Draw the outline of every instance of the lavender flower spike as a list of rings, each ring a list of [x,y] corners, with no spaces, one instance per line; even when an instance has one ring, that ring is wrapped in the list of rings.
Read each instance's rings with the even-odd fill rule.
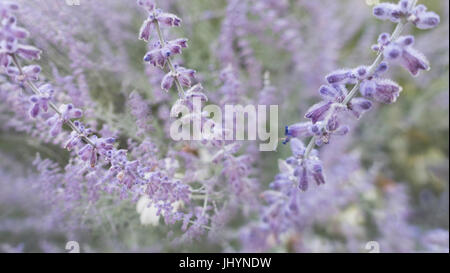
[[[306,149],[299,152],[301,146],[296,140],[290,144],[296,146],[293,151],[296,158],[301,154],[302,162],[309,162],[309,156],[314,147],[330,143],[331,135],[341,136],[348,133],[349,127],[341,122],[342,113],[349,112],[358,119],[366,112],[372,108],[372,102],[368,99],[373,99],[379,102],[388,104],[395,103],[403,88],[390,79],[382,78],[381,74],[388,70],[387,62],[397,63],[403,66],[414,76],[418,75],[420,70],[429,70],[430,66],[426,58],[411,46],[414,44],[414,37],[410,35],[406,36],[400,36],[406,24],[411,23],[422,29],[434,27],[439,23],[439,16],[434,13],[426,11],[426,7],[422,5],[416,6],[416,0],[401,0],[397,4],[389,3],[382,3],[374,7],[373,13],[375,17],[397,23],[395,30],[392,34],[382,33],[378,38],[377,44],[371,47],[377,52],[377,57],[371,66],[362,65],[352,69],[341,69],[330,73],[324,78],[329,85],[324,85],[319,88],[319,93],[323,100],[309,108],[304,117],[311,120],[312,125],[302,123],[286,128],[286,144],[291,138],[300,137],[307,137],[313,135]],[[322,170],[318,166],[308,169],[308,163],[302,163],[301,167],[296,169],[296,174],[300,180],[300,189],[306,190],[311,173],[322,185]],[[366,98],[356,98],[358,91]],[[347,84],[353,86],[349,93],[346,88]]]

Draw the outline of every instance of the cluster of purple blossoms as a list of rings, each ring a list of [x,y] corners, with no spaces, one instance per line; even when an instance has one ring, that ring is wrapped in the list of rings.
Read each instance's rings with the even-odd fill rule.
[[[181,38],[168,41],[164,38],[161,27],[175,27],[181,25],[181,19],[175,15],[161,11],[163,10],[157,8],[153,1],[149,0],[138,0],[137,4],[143,8],[148,14],[148,18],[144,22],[140,30],[139,39],[143,40],[149,43],[149,50],[145,55],[143,60],[148,63],[163,70],[167,67],[169,71],[162,77],[160,85],[162,90],[167,91],[175,85],[177,89],[179,97],[172,109],[170,115],[176,117],[179,113],[179,107],[183,106],[193,109],[193,99],[198,97],[202,103],[208,100],[207,96],[202,92],[203,88],[201,84],[192,85],[195,78],[195,70],[189,69],[173,63],[173,57],[182,53],[182,49],[187,47],[187,39]],[[184,214],[178,211],[174,212],[172,204],[181,201],[186,204],[189,203],[191,196],[191,188],[187,185],[178,180],[178,183],[171,183],[169,176],[170,171],[166,170],[156,170],[146,174],[150,182],[144,191],[151,199],[149,204],[157,207],[158,211],[158,216],[163,210],[166,223],[173,223],[177,221],[183,221],[182,229],[186,231],[186,237],[189,233],[193,236],[203,234],[204,230],[209,218],[208,213],[207,196],[203,207],[194,207],[195,214],[190,213]],[[183,117],[185,123],[197,118],[203,119],[206,117],[200,116],[187,115]],[[155,39],[151,39],[151,34],[156,34]],[[188,87],[188,91],[183,89]],[[204,193],[204,189],[199,192]]]
[[[163,69],[167,64],[170,70],[163,78],[161,84],[161,89],[168,91],[173,85],[175,83],[178,89],[180,96],[184,95],[183,87],[190,88],[195,77],[195,70],[185,68],[176,64],[172,63],[171,58],[176,55],[182,53],[182,49],[188,47],[187,40],[188,39],[182,38],[175,39],[170,41],[166,41],[162,34],[160,26],[167,27],[175,27],[181,25],[181,19],[174,14],[166,13],[156,7],[152,1],[148,0],[138,0],[138,5],[142,6],[148,13],[148,17],[144,22],[140,30],[139,38],[149,43],[152,32],[156,32],[158,36],[158,40],[151,45],[150,50],[144,55],[144,61],[149,63],[156,67]]]
[[[436,13],[427,11],[427,7],[421,4],[419,5],[413,5],[411,0],[400,0],[397,4],[391,3],[382,3],[378,5],[373,9],[373,13],[376,18],[383,20],[390,20],[391,22],[398,23],[405,19],[413,23],[417,28],[422,29],[428,29],[436,27],[439,24],[440,20],[439,16]]]
[[[29,45],[21,44],[20,41],[26,39],[29,35],[28,31],[22,28],[17,26],[17,22],[16,17],[12,16],[11,12],[18,10],[18,5],[12,2],[7,1],[0,4],[0,28],[0,65],[5,68],[8,68],[12,60],[12,55],[15,54],[27,60],[34,60],[39,59],[41,52],[40,50],[34,47]],[[26,70],[29,71],[30,67]]]
[[[137,3],[148,12],[148,17],[144,22],[140,29],[139,38],[150,43],[150,49],[145,55],[143,60],[148,63],[163,70],[167,67],[168,71],[162,78],[160,86],[162,90],[168,91],[175,85],[178,92],[179,98],[175,103],[171,110],[171,116],[174,117],[179,115],[181,107],[186,107],[191,110],[193,109],[193,103],[194,99],[198,99],[203,103],[208,101],[208,97],[203,92],[203,86],[199,83],[194,85],[196,71],[179,65],[173,62],[173,57],[182,53],[182,49],[188,47],[187,38],[179,38],[169,41],[165,40],[161,27],[175,27],[181,25],[181,19],[174,14],[166,13],[156,7],[153,1],[149,0],[138,0]],[[181,120],[184,123],[188,123],[196,119],[203,121],[202,126],[215,129],[215,122],[207,117],[206,113],[195,113],[183,116]],[[216,132],[207,139],[202,139],[202,143],[205,144],[209,141],[215,146],[219,146],[223,143],[217,139],[224,132]],[[151,42],[152,30],[156,35],[155,42]]]
[[[204,132],[205,127],[209,134],[203,134],[200,142],[189,142],[185,144],[188,151],[190,146],[195,147],[200,144],[202,150],[208,151],[211,157],[210,161],[222,167],[221,175],[229,184],[229,189],[233,194],[228,198],[240,197],[244,199],[246,203],[251,203],[255,198],[254,190],[256,189],[254,181],[248,177],[251,171],[251,158],[247,155],[235,155],[242,146],[231,141],[223,141],[225,131],[212,120],[206,112],[192,111],[188,114],[184,114],[181,108],[193,110],[194,102],[206,103],[209,99],[204,92],[201,83],[195,83],[195,70],[183,67],[173,62],[173,57],[180,54],[182,49],[187,47],[187,39],[181,38],[167,41],[163,34],[162,26],[167,28],[180,26],[181,20],[176,16],[162,11],[156,8],[152,1],[138,1],[136,2],[148,12],[148,18],[142,25],[139,37],[144,40],[149,42],[149,50],[144,57],[144,61],[153,66],[167,71],[161,80],[161,89],[167,91],[175,85],[178,92],[179,98],[174,104],[170,112],[170,117],[178,117],[181,112],[183,115],[180,121],[184,124],[197,120],[201,121],[203,128],[197,128]],[[197,180],[196,173],[202,172],[201,168],[211,168],[210,162],[204,162],[195,158],[182,150],[176,154],[185,159],[186,169],[185,180],[191,179],[202,184],[200,189],[193,190],[193,198],[203,199],[203,205],[195,207],[183,217],[183,227],[186,231],[185,235],[189,237],[196,236],[203,233],[207,229],[211,230],[221,220],[220,211],[225,208],[220,208],[216,198],[222,194],[212,190],[213,185],[222,180],[214,178]],[[237,102],[236,89],[239,85],[238,81],[234,76],[232,65],[228,65],[221,73],[219,78],[225,83],[221,90],[225,99],[220,101],[221,106],[226,101]],[[155,33],[155,38],[151,40],[151,30]],[[187,179],[191,171],[194,175]],[[175,193],[176,191],[171,190],[167,192]],[[210,204],[215,207],[212,211]]]
[[[293,139],[291,142],[291,148],[294,156],[288,158],[285,162],[293,167],[294,171],[294,176],[298,178],[299,183],[299,187],[302,191],[306,191],[308,188],[309,182],[312,178],[318,185],[324,184],[325,180],[322,168],[322,164],[318,158],[315,151],[310,156],[309,160],[303,160],[305,155],[306,148],[301,141],[297,139]],[[271,185],[272,188],[278,188],[278,184],[281,182],[278,180]]]
[[[414,7],[415,1],[402,1],[398,4],[383,3],[374,9],[375,16],[398,23],[400,27],[392,34],[382,33],[373,48],[378,57],[373,65],[339,70],[329,74],[323,86],[321,77],[336,63],[336,55],[354,34],[360,32],[365,15],[352,9],[342,10],[342,4],[335,1],[308,1],[295,3],[285,0],[226,0],[227,12],[217,12],[217,17],[223,19],[217,45],[213,52],[220,70],[212,64],[209,84],[220,85],[220,89],[206,96],[194,70],[183,67],[175,61],[188,46],[187,39],[167,36],[172,27],[181,26],[181,18],[156,8],[154,1],[142,0],[136,1],[148,14],[138,37],[148,42],[144,59],[153,91],[151,101],[134,90],[129,96],[128,107],[136,121],[137,129],[112,111],[103,116],[95,116],[103,107],[94,107],[89,97],[91,83],[95,92],[99,81],[85,71],[112,71],[124,77],[120,90],[109,90],[127,93],[129,86],[140,75],[130,72],[128,49],[123,43],[134,36],[125,30],[133,29],[133,16],[122,11],[122,1],[110,1],[105,5],[87,4],[59,13],[55,2],[28,4],[22,6],[20,21],[33,36],[34,44],[46,51],[53,71],[50,85],[38,65],[19,66],[18,56],[30,61],[34,54],[23,55],[33,47],[20,44],[28,32],[17,25],[10,15],[19,8],[14,3],[0,0],[0,62],[0,72],[11,79],[2,86],[7,77],[0,76],[0,92],[6,111],[14,111],[14,123],[8,126],[63,146],[73,156],[62,170],[53,161],[37,158],[34,164],[38,172],[12,189],[14,193],[28,192],[31,186],[40,192],[45,191],[45,200],[58,210],[83,211],[97,200],[119,193],[121,198],[141,198],[159,222],[161,214],[167,224],[179,222],[183,233],[181,240],[198,237],[208,231],[209,239],[218,234],[216,242],[226,251],[236,251],[226,240],[235,239],[239,228],[230,222],[234,217],[245,218],[240,248],[262,251],[285,244],[288,251],[316,251],[316,243],[308,240],[322,239],[322,226],[331,227],[351,251],[359,251],[363,236],[358,230],[362,224],[339,223],[348,211],[373,198],[372,193],[378,186],[371,170],[362,169],[353,154],[341,154],[352,142],[351,137],[337,138],[348,133],[351,125],[344,115],[359,118],[377,102],[389,104],[397,100],[403,88],[382,74],[393,64],[404,66],[413,76],[430,67],[426,58],[414,49],[414,36],[399,36],[406,22],[424,29],[438,23],[440,18],[421,5]],[[165,92],[175,87],[180,97],[174,106],[193,108],[194,98],[206,103],[210,99],[223,108],[225,104],[256,103],[267,105],[281,103],[285,93],[295,91],[296,87],[289,78],[317,87],[322,101],[309,109],[306,117],[311,120],[287,126],[285,143],[291,144],[292,156],[278,162],[280,171],[270,186],[270,190],[260,193],[259,185],[264,181],[265,155],[258,154],[256,145],[234,141],[169,142],[163,137],[162,141],[153,143],[149,136],[156,136],[160,128],[151,125],[170,125],[169,101],[172,94]],[[382,236],[376,239],[384,246],[396,242],[406,250],[414,249],[412,238],[416,236],[408,223],[403,189],[391,192],[387,206],[372,214]],[[278,68],[275,77],[278,88],[270,84],[268,71],[261,91],[262,62],[253,47],[254,36],[276,53],[275,46],[291,55],[284,72],[278,65],[286,62],[264,64],[264,69]],[[424,242],[432,248],[445,241],[448,250],[448,235],[438,230],[425,237]],[[10,225],[11,229],[38,228],[46,222],[43,214],[34,220]],[[364,25],[364,42],[371,41],[376,28],[374,24]],[[104,27],[94,42],[79,38],[93,37],[94,23]],[[159,2],[158,8],[177,7],[178,1],[168,0]],[[188,115],[182,121],[189,122],[195,118],[211,121],[204,112],[199,116]],[[8,207],[11,195],[2,191],[1,201]],[[256,212],[260,212],[262,221],[248,225]],[[188,28],[195,22],[203,19],[186,16]],[[69,63],[55,55],[55,49],[69,58]],[[319,191],[310,190],[325,183],[325,172],[328,185]],[[331,143],[320,153],[313,147]],[[98,202],[102,212],[108,213],[108,207]],[[70,76],[59,75],[58,69],[69,72]],[[301,138],[312,138],[307,146]],[[70,218],[73,222],[86,223],[77,218]],[[359,57],[359,52],[352,52],[351,58]],[[4,221],[0,221],[0,231],[5,228]],[[347,18],[352,18],[352,24],[345,24]],[[312,24],[302,25],[307,18]],[[187,10],[179,8],[180,16]],[[301,10],[301,21],[296,15]],[[168,238],[175,234],[169,230]],[[263,160],[253,160],[254,155]],[[309,189],[308,195],[300,193]],[[323,168],[331,163],[333,167]]]
[[[158,164],[145,165],[146,161],[142,158],[135,160],[129,160],[128,150],[115,148],[116,137],[110,136],[101,137],[92,129],[79,120],[83,117],[83,111],[70,103],[62,103],[58,106],[52,85],[40,80],[41,67],[37,65],[21,66],[18,56],[28,61],[38,59],[41,51],[33,46],[20,44],[19,41],[28,37],[28,32],[16,25],[16,18],[10,13],[20,8],[15,4],[3,1],[0,5],[1,24],[0,33],[0,55],[2,68],[1,73],[9,76],[13,84],[33,93],[29,98],[29,116],[36,120],[44,120],[48,127],[49,135],[55,137],[61,135],[68,137],[64,142],[64,148],[79,156],[82,161],[92,168],[86,173],[97,172],[99,183],[108,182],[102,188],[109,192],[119,192],[121,198],[126,198],[131,195],[135,198],[147,194],[160,205],[160,209],[169,213],[173,211],[172,204],[182,199],[187,202],[190,188],[173,178],[171,174],[159,169]],[[161,14],[156,17],[165,25],[179,25],[178,19]],[[70,134],[65,134],[64,126],[71,129]],[[181,67],[177,67],[178,73],[186,73]],[[180,47],[185,45],[184,41],[178,40]],[[177,51],[176,46],[171,45],[173,52]],[[49,114],[49,109],[53,110],[54,114]],[[102,171],[104,167],[108,168],[106,172]],[[139,116],[143,113],[134,113]]]
[[[286,137],[284,144],[292,138],[312,138],[305,150],[297,139],[292,146],[294,157],[299,158],[295,163],[302,168],[294,173],[300,189],[307,190],[308,178],[313,177],[319,185],[324,182],[320,160],[310,155],[314,147],[329,143],[333,135],[341,136],[349,133],[349,126],[342,123],[344,113],[350,113],[358,119],[367,111],[372,108],[372,100],[386,104],[395,103],[403,88],[392,80],[384,78],[381,75],[388,70],[388,64],[397,63],[403,66],[415,77],[420,70],[429,70],[428,60],[419,52],[412,47],[414,40],[414,36],[399,36],[406,24],[410,22],[420,29],[428,29],[436,26],[439,22],[439,16],[435,13],[426,11],[426,6],[414,4],[418,1],[410,0],[401,0],[398,4],[384,3],[374,6],[374,14],[377,18],[398,23],[393,34],[383,33],[378,37],[378,44],[372,47],[378,54],[373,64],[369,66],[361,66],[351,69],[340,69],[329,74],[325,77],[327,84],[319,87],[319,93],[323,100],[309,108],[305,116],[309,121],[287,126],[285,131]],[[347,85],[352,86],[352,90],[348,92]],[[358,90],[362,97],[356,97]],[[322,176],[317,179],[318,172]]]

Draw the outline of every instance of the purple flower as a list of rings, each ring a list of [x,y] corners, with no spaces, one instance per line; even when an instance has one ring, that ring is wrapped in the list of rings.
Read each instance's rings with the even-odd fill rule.
[[[319,89],[319,93],[325,101],[331,102],[342,103],[347,95],[348,94],[347,90],[344,85],[322,85]]]
[[[399,11],[398,6],[392,3],[383,3],[376,5],[373,10],[373,15],[379,19],[384,20],[390,20],[393,22],[397,22],[400,20],[399,15]]]
[[[139,34],[139,39],[142,40],[149,41],[151,32],[153,29],[154,18],[149,18],[145,20],[140,29]]]
[[[150,35],[154,27],[155,22],[157,22],[163,26],[172,27],[181,25],[181,19],[176,16],[177,15],[162,12],[160,9],[155,9],[155,5],[150,1],[138,1],[138,4],[144,8],[149,13],[149,17],[145,20],[140,29],[139,34],[139,39],[149,41]]]
[[[402,91],[402,87],[392,80],[380,78],[371,78],[373,79],[363,81],[360,86],[360,93],[364,96],[368,98],[372,98],[380,102],[388,104],[394,103]]]
[[[329,109],[330,110],[333,103],[329,101],[323,101],[316,104],[315,104],[308,109],[306,115],[305,113],[305,118],[311,119],[312,123],[314,124],[318,122],[319,121],[324,119],[328,113]]]
[[[430,29],[436,27],[440,22],[440,16],[433,12],[428,12],[426,6],[422,5],[417,5],[412,12],[415,16],[415,17],[412,21],[415,26],[420,29]]]
[[[173,84],[175,79],[175,75],[170,71],[164,76],[161,82],[161,88],[166,91],[167,91],[171,88]]]
[[[90,144],[85,144],[78,152],[78,154],[83,161],[90,161],[92,167],[95,166],[97,158],[96,152],[94,147]]]
[[[11,1],[3,1],[1,2],[0,3],[0,21],[3,19],[7,18],[10,16],[10,12],[13,12],[18,10],[19,8],[19,6],[15,3]]]
[[[325,77],[328,83],[331,84],[354,84],[356,81],[356,77],[351,69],[341,69],[332,72]]]
[[[189,46],[187,45],[188,39],[184,38],[179,38],[171,41],[169,41],[169,44],[177,45],[181,47],[182,48],[186,48]]]
[[[30,101],[32,104],[30,111],[30,115],[32,118],[36,118],[39,114],[40,110],[42,110],[45,112],[49,111],[48,110],[48,105],[50,100],[52,99],[54,91],[52,86],[49,84],[45,84],[40,87],[39,86],[40,95],[35,95],[30,97]]]
[[[310,181],[315,181],[317,185],[325,184],[325,180],[322,169],[322,163],[317,157],[313,155],[307,158],[304,158],[305,150],[306,150],[304,144],[298,139],[294,138],[291,142],[291,149],[294,156],[287,160],[287,163],[294,167],[294,175],[298,180],[298,185],[301,190],[305,191],[308,189]]]
[[[1,3],[0,10],[0,65],[6,68],[8,67],[11,61],[10,54],[16,54],[25,59],[30,60],[40,59],[39,58],[41,51],[35,47],[27,45],[19,44],[19,40],[26,39],[29,35],[27,30],[16,25],[16,18],[9,13],[10,11],[14,11],[18,9],[17,5],[10,2]]]
[[[349,127],[346,125],[341,125],[338,119],[338,116],[339,115],[335,114],[331,116],[325,121],[321,121],[318,125],[319,130],[316,130],[315,135],[316,135],[315,140],[315,144],[318,146],[322,146],[323,144],[327,144],[331,141],[330,140],[333,135],[340,136],[346,135],[349,131]]]
[[[31,61],[40,59],[41,50],[33,46],[25,45],[18,45],[18,47],[16,53],[21,57],[27,60]]]
[[[144,61],[148,62],[156,67],[164,68],[162,67],[164,67],[168,57],[171,56],[164,55],[162,50],[160,49],[162,48],[156,48],[146,53],[146,54],[144,57]]]
[[[356,68],[355,68],[353,72],[353,75],[359,80],[361,80],[365,79],[368,75],[369,68],[366,66],[360,66]]]
[[[203,86],[199,83],[193,86],[185,92],[185,99],[191,100],[194,98],[201,98],[199,99],[203,102],[207,102],[208,101],[208,97],[203,93]]]
[[[429,70],[429,63],[424,55],[411,47],[414,43],[414,38],[411,36],[402,36],[395,42],[391,43],[385,47],[383,54],[384,54],[385,59],[392,62],[396,62],[403,66],[414,76],[418,74],[420,70]]]
[[[319,121],[323,120],[328,116],[335,114],[342,109],[342,106],[340,105],[348,94],[348,92],[344,85],[324,85],[320,87],[319,92],[322,97],[325,100],[310,107],[305,115],[306,118],[311,119],[313,125]]]
[[[434,27],[438,25],[440,21],[440,17],[436,13],[432,12],[428,12],[426,6],[422,5],[412,6],[412,1],[408,0],[402,0],[397,3],[399,4],[386,3],[382,3],[374,7],[373,12],[374,16],[382,20],[389,20],[396,23],[400,22],[402,18],[411,21],[417,28],[422,29],[429,29]]]
[[[181,54],[181,49],[183,48],[187,48],[187,39],[183,38],[178,38],[180,39],[173,40],[168,42],[164,48],[164,52],[167,52],[163,55],[169,56],[177,54]]]
[[[88,128],[85,127],[81,122],[77,120],[73,122],[74,124],[78,130],[78,132],[76,131],[72,131],[64,147],[68,150],[70,151],[80,143],[83,137],[87,137],[93,133],[92,129]]]
[[[160,12],[162,13],[157,14],[156,19],[160,23],[165,26],[172,27],[181,25],[181,19],[176,16],[176,15],[170,13],[166,13]]]
[[[22,75],[20,72],[17,68],[13,66],[9,66],[6,71],[6,73],[10,76],[14,77],[15,81],[19,82],[23,82],[28,80],[33,81],[38,81],[39,79],[39,75],[41,71],[41,67],[37,65],[30,65],[22,68]]]
[[[176,77],[183,86],[187,87],[191,87],[192,82],[190,81],[193,79],[195,79],[195,75],[196,71],[192,69],[188,69],[180,66],[176,66],[175,68],[176,72]]]
[[[389,33],[381,33],[378,38],[377,41],[379,45],[384,46],[388,44],[389,44],[390,40],[391,37]]]
[[[26,38],[28,35],[27,31],[21,28],[16,27],[16,19],[13,15],[10,18],[4,19],[0,22],[1,26],[0,37],[0,46],[2,50],[6,53],[16,53],[18,46],[18,40]]]
[[[362,98],[355,98],[351,100],[348,106],[349,109],[355,117],[359,119],[365,112],[370,110],[372,107],[372,102],[366,99]]]
[[[402,18],[407,19],[411,15],[412,9],[412,2],[409,0],[400,0],[397,4],[387,3],[383,3],[379,4],[374,7],[373,12],[374,16],[382,20],[389,20],[395,23],[401,22]]]
[[[102,155],[107,157],[114,148],[113,143],[114,145],[115,139],[111,137],[109,138],[99,138],[95,135],[88,139],[95,145],[89,144],[85,144],[78,152],[78,154],[83,161],[89,162],[90,166],[94,168],[97,163],[98,155]]]
[[[163,47],[160,42],[154,43],[154,49],[146,53],[144,57],[144,61],[148,62],[153,65],[158,67],[163,68],[168,59],[173,55],[177,54],[181,54],[181,49],[187,47],[187,39],[181,38],[169,42]]]
[[[286,138],[283,142],[283,144],[285,144],[290,141],[292,137],[296,138],[300,138],[309,137],[314,135],[313,131],[314,125],[310,122],[301,122],[303,123],[298,123],[288,126],[285,127],[285,132]]]
[[[62,125],[72,119],[81,118],[82,114],[82,110],[74,107],[72,104],[64,104],[59,107],[59,112],[62,114],[56,114],[52,117],[47,120],[47,125],[52,126],[50,130],[50,136],[54,136],[58,135],[61,131],[62,127]]]

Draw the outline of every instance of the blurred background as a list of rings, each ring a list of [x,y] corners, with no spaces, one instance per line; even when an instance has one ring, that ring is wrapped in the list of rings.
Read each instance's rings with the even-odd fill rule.
[[[108,194],[100,194],[95,202],[91,202],[84,183],[93,177],[80,178],[69,152],[61,148],[61,140],[49,137],[44,125],[37,124],[21,112],[14,95],[6,86],[7,79],[0,76],[0,252],[64,252],[67,241],[79,241],[81,252],[181,252],[186,251],[217,252],[256,251],[285,252],[368,252],[366,242],[377,241],[381,252],[413,252],[448,251],[449,207],[449,46],[448,1],[442,0],[421,1],[441,16],[440,26],[426,32],[409,26],[406,31],[416,37],[415,47],[429,59],[432,68],[413,79],[405,69],[393,66],[388,75],[404,87],[401,95],[394,105],[377,105],[360,120],[352,123],[352,132],[320,150],[329,179],[326,185],[312,189],[304,194],[301,220],[279,239],[262,248],[253,245],[256,239],[236,237],[231,234],[246,234],[262,218],[258,212],[232,214],[227,222],[218,232],[218,239],[173,244],[174,239],[184,232],[176,225],[145,225],[133,201],[120,199]],[[183,26],[166,32],[170,38],[187,37],[190,45],[176,61],[196,70],[211,102],[219,102],[227,96],[227,84],[232,84],[241,102],[256,103],[266,100],[279,105],[279,135],[283,136],[284,126],[302,121],[308,107],[319,100],[317,90],[324,81],[324,76],[335,69],[372,63],[376,55],[370,49],[380,32],[391,32],[395,25],[372,17],[372,1],[358,0],[287,0],[283,1],[229,0],[166,0],[157,2],[161,8],[183,19]],[[85,112],[84,120],[102,132],[112,132],[117,135],[122,146],[132,146],[150,137],[163,157],[178,148],[167,138],[168,112],[176,97],[175,92],[167,94],[158,86],[163,73],[141,61],[147,44],[138,40],[139,28],[146,15],[133,1],[117,0],[100,1],[80,0],[80,6],[69,6],[63,0],[19,1],[21,9],[17,14],[19,24],[29,30],[31,43],[44,50],[40,63],[45,78],[54,83],[62,97],[82,106]],[[254,153],[252,178],[258,185],[259,193],[267,189],[278,172],[278,161],[291,156],[290,147],[280,143],[276,152],[252,152],[251,143],[245,153]],[[139,133],[135,120],[136,100],[146,105],[144,113],[149,130]],[[58,198],[57,192],[76,186],[80,195]],[[224,70],[232,67],[234,82],[223,78]]]

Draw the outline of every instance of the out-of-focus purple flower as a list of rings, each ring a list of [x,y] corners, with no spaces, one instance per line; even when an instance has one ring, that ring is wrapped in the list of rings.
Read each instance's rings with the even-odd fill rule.
[[[155,21],[164,26],[170,27],[179,26],[181,25],[181,19],[174,14],[166,13],[159,9],[156,9],[154,4],[150,1],[146,1],[138,0],[138,5],[142,6],[149,14],[149,18],[145,20],[140,29],[139,34],[139,39],[146,40],[144,41],[149,41],[151,32],[153,29]]]
[[[151,12],[155,9],[155,5],[153,0],[137,0],[137,4],[149,12]]]
[[[190,100],[194,99],[195,98],[201,98],[199,99],[203,102],[207,102],[208,101],[208,97],[203,93],[203,86],[200,84],[202,83],[199,83],[193,86],[185,92],[185,99]]]
[[[45,84],[39,87],[40,95],[35,95],[30,97],[30,101],[32,104],[30,111],[30,115],[32,118],[36,118],[39,114],[40,110],[42,110],[46,113],[48,111],[49,103],[53,96],[54,91],[52,86],[49,84]]]
[[[422,236],[421,241],[422,244],[426,250],[426,251],[435,252],[439,252],[448,253],[449,251],[449,232],[448,230],[440,229],[436,229],[429,231]]]
[[[151,118],[151,110],[148,105],[147,101],[143,99],[139,93],[134,90],[129,96],[128,105],[131,110],[131,114],[135,117],[138,130],[137,135],[139,136],[144,135],[144,133],[149,131],[153,129],[153,127],[150,123],[152,119]]]
[[[32,46],[20,44],[19,41],[27,38],[29,34],[27,30],[16,25],[17,21],[16,18],[9,12],[18,10],[18,5],[14,4],[11,2],[6,2],[1,4],[0,9],[0,55],[0,65],[6,68],[8,67],[11,61],[11,54],[16,54],[23,58],[28,60],[32,60],[39,59],[41,51],[38,49]]]
[[[36,60],[40,59],[41,50],[33,46],[25,45],[18,45],[17,52],[16,50],[17,55],[29,61]]]
[[[8,67],[7,71],[8,75],[13,76],[17,82],[21,82],[29,80],[32,81],[38,81],[39,79],[39,75],[41,71],[41,67],[37,65],[30,65],[22,68],[22,75],[16,67],[10,66]]]
[[[19,8],[19,6],[15,3],[11,1],[2,1],[0,4],[0,20],[7,18],[10,16],[10,12],[13,12],[18,10]]]

